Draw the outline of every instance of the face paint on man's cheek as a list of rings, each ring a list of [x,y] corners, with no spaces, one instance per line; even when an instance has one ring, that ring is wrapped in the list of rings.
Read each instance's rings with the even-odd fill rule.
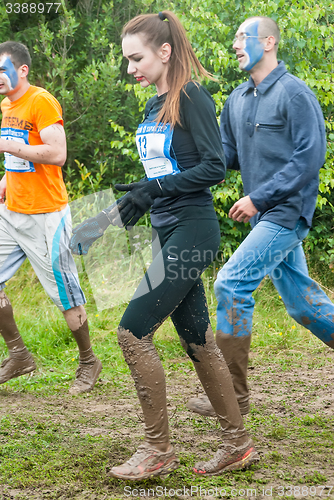
[[[245,43],[244,51],[246,58],[245,65],[243,65],[242,69],[248,71],[254,67],[261,59],[264,53],[264,46],[258,37],[259,35],[258,33],[259,21],[254,21],[244,27],[244,33],[252,38],[246,38]]]
[[[12,62],[9,57],[5,56],[3,56],[0,60],[0,68],[4,71],[1,73],[5,80],[6,80],[10,90],[14,90],[18,83],[18,75],[16,70]]]
[[[264,53],[264,47],[262,43],[258,40],[256,39],[247,39],[246,46],[244,50],[247,57],[248,55],[246,65],[242,68],[247,71],[248,71],[252,69],[262,58]]]

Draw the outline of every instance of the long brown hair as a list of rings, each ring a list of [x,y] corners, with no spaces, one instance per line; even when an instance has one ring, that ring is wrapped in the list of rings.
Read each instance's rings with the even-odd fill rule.
[[[169,43],[172,49],[167,76],[167,82],[169,89],[166,99],[162,108],[157,117],[157,122],[170,123],[172,127],[180,123],[180,94],[181,90],[185,92],[184,85],[192,79],[192,70],[197,80],[204,76],[213,79],[212,75],[206,71],[197,58],[186,35],[185,30],[176,15],[169,11],[164,11],[158,14],[149,14],[139,15],[132,19],[124,27],[122,33],[122,39],[127,35],[142,35],[144,43],[150,46],[154,51],[159,49],[165,43]]]

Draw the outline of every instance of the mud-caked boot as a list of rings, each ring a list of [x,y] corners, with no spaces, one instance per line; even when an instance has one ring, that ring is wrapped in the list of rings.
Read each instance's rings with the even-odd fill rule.
[[[102,363],[94,354],[94,358],[90,361],[86,362],[82,361],[79,361],[79,365],[76,371],[76,378],[73,384],[69,390],[70,395],[76,395],[82,393],[91,391],[94,387],[100,373],[102,369]]]
[[[36,365],[32,356],[30,352],[25,348],[13,351],[9,351],[9,357],[4,360],[3,361],[0,367],[0,384],[4,383],[12,379],[31,372],[36,369]]]
[[[240,336],[228,335],[218,330],[216,334],[216,341],[218,346],[224,357],[232,377],[233,384],[240,411],[242,415],[248,414],[250,409],[249,400],[249,390],[247,382],[247,374],[249,354],[251,339],[251,335]]]

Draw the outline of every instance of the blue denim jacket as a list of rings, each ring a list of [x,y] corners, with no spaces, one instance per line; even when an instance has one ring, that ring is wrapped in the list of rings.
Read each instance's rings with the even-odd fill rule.
[[[311,226],[318,191],[319,171],[325,161],[326,143],[324,120],[320,106],[314,94],[303,81],[287,72],[285,65],[281,60],[278,65],[256,88],[252,78],[235,89],[228,98],[221,114],[220,130],[228,168],[241,171],[245,195],[249,195],[259,213],[252,221],[253,225],[259,220],[268,220],[293,230],[300,217],[304,217],[308,225]]]

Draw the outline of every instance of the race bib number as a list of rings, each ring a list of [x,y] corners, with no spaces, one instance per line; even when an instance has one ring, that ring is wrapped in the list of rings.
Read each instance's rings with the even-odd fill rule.
[[[19,158],[9,153],[5,152],[4,154],[5,158],[5,167],[6,171],[13,172],[35,172],[34,164],[30,161]],[[8,140],[18,142],[24,144],[29,144],[28,138],[29,136],[29,131],[25,130],[9,128],[1,128],[1,139]]]
[[[149,180],[160,178],[167,175],[179,173],[180,172],[175,159],[171,157],[170,152],[173,134],[173,132],[169,124],[165,125],[161,124],[157,126],[156,122],[144,122],[138,126],[136,137],[136,142],[139,155],[144,167],[146,175]]]

